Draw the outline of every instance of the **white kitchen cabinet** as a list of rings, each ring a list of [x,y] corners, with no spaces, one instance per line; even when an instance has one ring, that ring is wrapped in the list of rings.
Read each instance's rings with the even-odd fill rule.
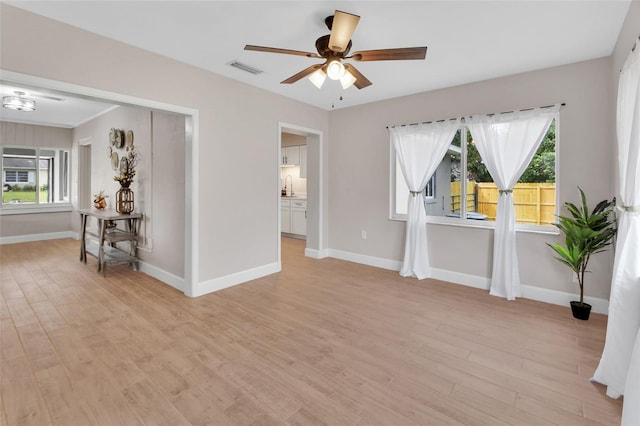
[[[292,200],[291,205],[291,213],[290,217],[291,223],[291,233],[299,235],[306,235],[306,225],[307,219],[306,200]]]
[[[286,233],[291,233],[291,199],[281,199],[281,232]]]
[[[297,199],[281,199],[281,232],[283,233],[306,236],[306,209],[307,201],[303,199]]]
[[[292,146],[288,147],[281,147],[281,165],[291,166],[295,166],[300,165],[300,146]]]
[[[301,146],[300,147],[300,178],[307,178],[307,145],[303,145]]]

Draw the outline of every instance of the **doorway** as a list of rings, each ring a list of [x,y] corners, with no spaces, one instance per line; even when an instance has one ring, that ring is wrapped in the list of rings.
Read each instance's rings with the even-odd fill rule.
[[[189,296],[195,296],[195,286],[198,281],[198,265],[197,256],[198,236],[195,231],[198,227],[198,217],[192,206],[198,205],[197,157],[199,112],[195,109],[93,88],[4,70],[0,83],[8,85],[17,85],[65,97],[75,97],[105,102],[117,105],[169,113],[184,116],[185,135],[184,156],[185,169],[184,182],[185,201],[184,222],[182,226],[184,237],[183,255],[184,267],[183,278],[152,267],[144,272],[168,284]],[[76,208],[87,208],[91,206],[91,178],[86,176],[91,176],[91,140],[78,145],[78,165],[90,165],[84,169],[76,169],[78,173]]]
[[[306,240],[301,244],[296,245],[304,247],[304,256],[319,258],[323,239],[323,205],[322,164],[323,140],[321,131],[290,124],[280,123],[279,128],[277,168],[278,224],[278,262],[281,268],[282,262],[282,244],[283,220],[292,220],[291,212],[298,215],[302,213],[291,210],[287,218],[286,203],[282,197],[283,183],[283,172],[286,168],[281,168],[284,151],[282,146],[287,144],[283,139],[283,135],[291,135],[296,136],[298,141],[304,141],[306,157],[306,180],[304,214],[306,218]],[[294,194],[302,192],[294,185],[293,190]],[[295,202],[296,197],[290,197],[288,201]],[[291,188],[287,187],[287,194],[291,194]],[[291,179],[286,183],[290,186]],[[285,177],[290,173],[284,172]],[[292,146],[297,143],[293,141]],[[299,186],[301,181],[297,181]]]

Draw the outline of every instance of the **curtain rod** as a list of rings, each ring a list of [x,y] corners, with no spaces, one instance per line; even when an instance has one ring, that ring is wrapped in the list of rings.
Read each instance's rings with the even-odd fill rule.
[[[387,126],[386,127],[387,129],[397,127],[413,126],[423,124],[429,124],[435,122],[442,122],[456,120],[459,118],[464,122],[464,117],[458,117],[454,118],[429,121],[417,123],[404,124]],[[490,113],[485,115],[489,116],[493,116],[497,114],[506,114],[515,112],[516,110],[512,110],[510,111],[506,111],[498,113]],[[530,111],[536,108],[530,107],[532,108],[526,108],[517,110],[519,112]],[[546,105],[537,108],[550,108],[558,104],[554,104],[550,105]],[[566,102],[562,102],[559,106],[566,106]]]

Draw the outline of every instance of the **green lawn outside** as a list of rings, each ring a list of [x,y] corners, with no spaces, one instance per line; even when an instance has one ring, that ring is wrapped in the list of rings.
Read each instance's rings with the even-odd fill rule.
[[[3,192],[3,203],[10,203],[14,202],[23,203],[35,203],[35,191],[26,192],[18,191],[9,191],[7,192]],[[40,191],[40,202],[47,202],[48,192],[46,191]]]

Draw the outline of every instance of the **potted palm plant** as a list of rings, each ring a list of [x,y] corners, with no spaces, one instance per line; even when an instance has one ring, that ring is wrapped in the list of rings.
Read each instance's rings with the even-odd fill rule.
[[[547,244],[557,253],[556,259],[570,268],[576,275],[580,290],[580,301],[570,301],[573,315],[576,319],[588,320],[591,309],[591,305],[584,303],[584,280],[589,260],[592,255],[603,251],[607,246],[611,244],[616,232],[614,211],[615,197],[612,201],[606,200],[600,201],[590,213],[584,192],[578,187],[581,198],[581,207],[565,201],[564,206],[570,214],[569,216],[557,215],[558,222],[554,225],[565,235],[565,245],[558,243]]]

